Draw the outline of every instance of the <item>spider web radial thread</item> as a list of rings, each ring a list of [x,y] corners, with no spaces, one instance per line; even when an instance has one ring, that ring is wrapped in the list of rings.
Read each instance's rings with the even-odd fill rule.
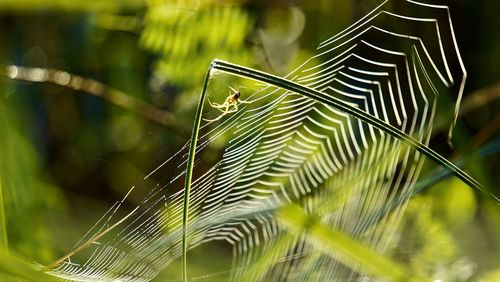
[[[323,222],[382,254],[387,250],[404,212],[406,201],[418,176],[424,160],[422,155],[382,132],[336,109],[300,95],[271,87],[264,87],[248,97],[255,103],[241,105],[236,113],[226,114],[214,128],[208,121],[200,130],[190,204],[189,248],[216,240],[226,241],[233,246],[235,260],[231,276],[234,281],[247,274],[248,268],[271,249],[284,230],[273,216],[272,210],[286,203],[297,203],[313,214],[327,195],[341,195],[343,200],[321,214]],[[448,7],[410,1],[386,1],[348,28],[320,44],[316,54],[290,74],[286,78],[350,104],[414,137],[425,145],[429,143],[436,111],[441,109],[440,96],[451,93],[459,104],[465,81],[466,73],[457,47]],[[182,191],[171,190],[183,180],[189,144],[185,144],[178,153],[158,167],[137,186],[148,185],[153,177],[168,179],[153,186],[136,211],[111,234],[104,236],[86,248],[86,252],[72,255],[49,273],[62,278],[74,280],[92,280],[115,279],[147,282],[182,254],[181,243]],[[318,254],[305,235],[296,235],[273,263],[252,274],[254,278],[306,280],[317,279],[338,279],[353,280],[362,275],[362,270],[348,267],[327,256]],[[127,201],[128,194],[122,201],[116,203],[77,244],[81,244],[120,220],[118,215]],[[211,145],[226,139],[222,155],[216,160],[210,160]],[[377,215],[395,202],[401,203],[381,218]],[[214,162],[206,171],[196,170],[207,162]],[[212,114],[209,104],[204,111]]]

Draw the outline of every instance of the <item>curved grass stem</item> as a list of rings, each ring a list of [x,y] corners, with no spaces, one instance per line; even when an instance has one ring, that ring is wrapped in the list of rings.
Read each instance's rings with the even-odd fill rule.
[[[210,68],[231,74],[251,79],[281,88],[293,92],[303,95],[317,101],[345,112],[352,116],[377,128],[407,144],[424,155],[450,171],[457,177],[469,186],[493,198],[500,203],[500,199],[486,190],[477,180],[470,176],[451,162],[416,139],[395,127],[361,110],[350,105],[335,97],[329,97],[318,91],[301,85],[289,80],[259,71],[220,60],[214,60]]]
[[[211,72],[211,67],[210,67],[205,77],[203,86],[195,116],[195,118],[192,132],[190,142],[189,152],[185,177],[184,194],[183,204],[182,227],[182,281],[188,281],[187,270],[187,234],[189,207],[189,199],[194,163],[194,159],[196,151],[199,129],[201,124],[204,101],[205,101],[206,93]]]
[[[263,72],[227,62],[219,60],[215,60],[211,63],[207,72],[196,112],[194,124],[191,136],[191,140],[187,165],[184,189],[182,237],[182,273],[183,281],[187,281],[187,244],[189,205],[189,199],[195,155],[199,130],[201,124],[203,107],[205,100],[208,83],[212,73],[215,70],[242,77],[264,83],[303,95],[316,101],[343,111],[354,117],[375,127],[405,143],[448,170],[457,177],[469,186],[493,198],[500,203],[500,199],[486,190],[478,181],[469,175],[454,164],[416,139],[395,127],[377,118],[334,97],[330,97],[316,90],[301,85],[292,81]]]

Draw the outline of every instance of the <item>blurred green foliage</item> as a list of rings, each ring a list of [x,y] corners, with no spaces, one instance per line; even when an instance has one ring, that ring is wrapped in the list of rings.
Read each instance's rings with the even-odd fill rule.
[[[37,151],[19,129],[18,112],[10,110],[17,108],[4,95],[0,95],[0,126],[3,132],[0,142],[0,184],[2,220],[2,243],[4,251],[10,251],[28,258],[39,260],[51,259],[54,255],[54,251],[50,243],[52,234],[46,223],[46,218],[53,212],[64,212],[65,206],[60,190],[44,176]]]
[[[232,1],[222,4],[217,1],[66,1],[0,0],[0,61],[1,65],[16,64],[37,67],[54,67],[95,79],[164,110],[178,114],[178,123],[189,131],[203,76],[210,61],[215,58],[285,74],[311,53],[318,42],[345,27],[374,7],[377,1],[355,0],[307,2],[297,6],[290,2]],[[137,115],[73,89],[57,86],[13,81],[2,75],[0,83],[0,280],[18,279],[39,281],[48,278],[30,270],[31,261],[46,264],[66,253],[114,201],[123,197],[134,182],[177,150],[186,139],[183,133],[148,122]],[[500,260],[500,208],[489,200],[475,194],[456,179],[442,181],[410,202],[400,241],[400,247],[394,249],[394,257],[405,262],[415,273],[436,279],[498,281]],[[470,74],[466,88],[465,101],[483,88],[490,97],[498,92],[498,83],[500,43],[494,29],[500,22],[495,13],[500,8],[495,1],[456,1],[452,9],[460,47]],[[486,141],[498,138],[498,99],[476,106],[460,122],[461,129],[456,150],[465,156]],[[224,265],[229,265],[227,251],[214,244],[205,248],[218,260],[205,261],[204,248],[192,255],[193,277],[224,270]],[[479,170],[485,180],[492,184],[491,191],[499,196],[499,155],[495,155],[469,165],[470,170]],[[445,143],[444,130],[437,133],[430,143],[442,153],[451,157],[452,150]],[[158,280],[178,278],[179,265],[175,263],[158,276]],[[220,93],[222,100],[228,91],[224,89]]]
[[[144,29],[141,33],[140,43],[145,48],[161,56],[155,64],[155,75],[164,81],[164,83],[190,88],[201,83],[207,68],[199,66],[208,66],[212,58],[218,57],[225,60],[238,62],[245,65],[252,65],[252,54],[249,46],[245,44],[245,40],[252,29],[253,21],[248,12],[235,5],[218,5],[205,1],[195,7],[169,3],[173,1],[157,1],[149,5],[145,18]]]
[[[43,1],[37,0],[5,0],[0,2],[0,9],[18,12],[38,10],[41,11],[53,10],[74,12],[91,11],[95,12],[114,11],[125,8],[128,9],[137,9],[142,7],[146,4],[146,0],[126,0],[116,1],[98,0],[90,2],[85,0],[75,0],[71,1],[59,0],[47,0]]]

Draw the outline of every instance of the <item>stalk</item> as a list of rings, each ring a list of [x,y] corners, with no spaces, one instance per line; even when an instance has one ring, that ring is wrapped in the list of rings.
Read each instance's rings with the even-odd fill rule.
[[[335,97],[329,97],[318,91],[301,85],[289,80],[249,68],[219,60],[214,60],[211,65],[210,69],[214,69],[231,74],[258,81],[300,94],[315,100],[343,111],[354,117],[375,127],[396,138],[405,143],[445,168],[469,186],[493,198],[500,203],[500,199],[488,191],[476,180],[447,159],[416,139],[395,127],[367,113],[360,109],[354,107]]]
[[[193,168],[199,130],[201,124],[202,114],[208,83],[212,73],[216,70],[230,74],[261,82],[300,94],[329,106],[342,110],[350,115],[379,129],[405,143],[443,167],[449,171],[469,186],[495,199],[497,203],[500,203],[500,199],[488,191],[475,179],[462,170],[457,166],[424,144],[397,128],[359,109],[354,107],[335,97],[329,97],[318,91],[304,86],[284,78],[235,64],[216,59],[211,63],[207,72],[195,116],[185,177],[182,226],[182,273],[183,281],[187,281],[187,232],[189,209],[189,196],[191,187]]]
[[[196,112],[191,138],[187,165],[186,172],[184,190],[183,210],[182,223],[182,281],[188,281],[187,270],[187,230],[188,224],[189,202],[190,188],[191,190],[192,175],[197,144],[198,135],[201,122],[204,102],[207,88],[210,77],[212,67],[210,67],[205,77],[203,87]]]

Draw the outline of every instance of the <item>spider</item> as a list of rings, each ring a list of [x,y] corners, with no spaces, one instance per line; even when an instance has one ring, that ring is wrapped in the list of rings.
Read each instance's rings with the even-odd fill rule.
[[[209,121],[209,122],[218,120],[222,118],[224,116],[229,113],[233,113],[237,111],[238,111],[238,104],[248,104],[252,102],[250,101],[243,101],[239,100],[239,99],[241,95],[240,91],[239,91],[235,89],[230,86],[227,86],[230,88],[229,95],[222,104],[217,103],[209,101],[210,106],[217,109],[223,113],[216,118],[214,119],[204,119],[205,121]]]

